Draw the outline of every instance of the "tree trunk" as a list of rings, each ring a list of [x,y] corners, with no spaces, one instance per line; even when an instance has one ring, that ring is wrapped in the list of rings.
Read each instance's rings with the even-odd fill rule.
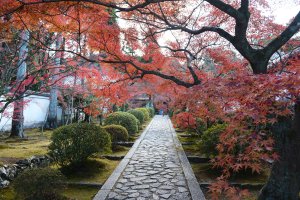
[[[53,86],[50,91],[50,100],[49,107],[48,124],[48,128],[52,129],[57,128],[57,104],[58,106],[57,93],[58,91],[56,86]]]
[[[280,156],[279,160],[274,162],[272,168],[270,176],[266,184],[262,189],[259,196],[259,200],[299,200],[300,180],[300,152],[299,154],[300,146],[300,100],[298,100],[295,106],[295,116],[293,119],[289,118],[280,119],[278,123],[273,127],[273,131],[275,140],[275,149]]]
[[[23,97],[20,97],[20,99],[14,102],[14,108],[13,112],[12,125],[10,137],[16,137],[23,138],[25,137],[24,130],[24,119],[23,110],[24,104]]]
[[[251,68],[252,68],[254,74],[265,74],[267,73],[267,69],[270,57],[269,55],[265,55],[265,53],[260,50],[257,50],[254,55],[250,58],[248,58],[249,63],[251,64]]]
[[[27,57],[28,51],[29,31],[25,30],[21,32],[21,37],[19,55],[17,77],[16,82],[17,80],[17,85],[16,98],[19,99],[14,102],[14,106],[12,122],[12,127],[10,137],[18,137],[23,138],[25,137],[24,132],[24,118],[23,111],[24,105],[23,94],[25,91],[25,84],[24,86],[23,81],[25,78],[26,74],[27,66],[25,61]]]
[[[75,120],[74,118],[75,122],[79,122],[80,109],[78,107],[75,112]]]
[[[48,124],[48,128],[53,129],[57,128],[57,111],[58,101],[57,96],[58,90],[56,84],[56,82],[58,78],[58,68],[53,69],[53,71],[54,75],[52,81],[52,87],[50,91],[50,100],[49,107]],[[57,52],[55,56],[55,66],[58,67],[60,66],[61,62],[62,54],[61,52]],[[61,49],[62,43],[63,43],[63,39],[61,35],[59,33],[57,36],[56,45],[56,49]]]
[[[103,114],[100,114],[99,117],[99,121],[100,119],[99,124],[101,127],[103,124]]]
[[[86,114],[85,114],[84,122],[89,122],[90,118],[90,115]]]
[[[267,73],[267,69],[268,61],[260,60],[259,61],[255,61],[251,62],[250,63],[252,67],[254,75],[255,74],[265,74]]]

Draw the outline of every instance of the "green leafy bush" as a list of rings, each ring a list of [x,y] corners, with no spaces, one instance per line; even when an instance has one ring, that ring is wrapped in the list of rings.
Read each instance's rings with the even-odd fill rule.
[[[152,108],[148,107],[147,109],[151,118],[154,117],[155,113],[155,112],[154,108]]]
[[[119,125],[108,125],[103,127],[110,135],[111,136],[111,140],[113,143],[127,141],[129,136],[128,135],[128,131],[123,126]]]
[[[216,147],[219,142],[219,137],[221,133],[225,130],[227,125],[225,124],[216,124],[212,126],[205,131],[204,132],[199,143],[199,148],[201,152],[202,153],[209,157],[215,157],[218,153]]]
[[[149,112],[147,108],[137,108],[134,110],[138,110],[143,112],[144,116],[144,121],[148,121],[150,118]]]
[[[140,124],[143,124],[144,122],[144,115],[142,111],[135,109],[134,109],[127,111],[127,112],[133,115],[139,120]]]
[[[203,132],[207,130],[207,123],[203,120],[200,118],[196,118],[196,130],[197,134],[205,133]]]
[[[62,166],[65,166],[80,163],[86,161],[88,157],[95,153],[103,151],[108,151],[111,146],[111,142],[109,134],[102,128],[98,126],[90,124],[84,123],[80,123],[78,124],[73,124],[60,127],[55,130],[51,138],[52,142],[49,146],[49,154],[53,159],[54,161]]]
[[[110,125],[114,124],[116,125],[120,125],[126,128],[127,130],[130,135],[134,135],[138,130],[138,122],[139,122],[137,118],[133,115],[127,112],[115,112],[108,115],[108,116],[105,120],[105,125]]]
[[[54,169],[48,168],[36,168],[27,170],[22,173],[14,180],[13,187],[18,199],[31,200],[43,200],[48,199],[55,200],[59,200],[68,199],[60,195],[62,191],[65,187],[64,180],[65,182],[65,178],[60,171]]]
[[[137,124],[138,128],[138,130],[141,130],[142,129],[142,125],[138,119],[136,119]]]

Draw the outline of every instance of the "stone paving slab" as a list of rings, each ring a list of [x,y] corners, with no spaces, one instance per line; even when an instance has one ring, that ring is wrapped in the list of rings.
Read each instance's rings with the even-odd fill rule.
[[[120,200],[124,199],[128,200],[135,199],[139,200],[150,199],[157,200],[161,199],[178,200],[200,200],[205,199],[180,143],[177,138],[175,131],[170,120],[167,116],[160,116],[156,115],[141,136],[135,143],[131,149],[110,177],[105,183],[101,189],[96,195],[94,200]]]

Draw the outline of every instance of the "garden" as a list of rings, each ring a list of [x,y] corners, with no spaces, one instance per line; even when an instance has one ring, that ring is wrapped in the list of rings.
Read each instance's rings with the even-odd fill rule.
[[[193,170],[202,190],[206,195],[209,200],[208,190],[211,185],[218,177],[222,175],[222,168],[214,166],[213,160],[218,156],[218,152],[217,147],[220,142],[219,139],[221,134],[226,131],[227,124],[223,122],[217,122],[208,124],[199,118],[198,118],[195,126],[182,126],[183,124],[176,129],[177,135],[190,162]],[[259,171],[254,171],[249,169],[236,171],[238,170],[231,169],[232,174],[228,181],[229,184],[241,190],[248,190],[249,194],[246,199],[256,199],[260,190],[266,183],[270,174],[272,163],[271,161],[264,163]],[[180,122],[185,121],[188,123],[188,118],[180,119]],[[235,151],[239,151],[237,148]]]
[[[9,138],[1,138],[1,150],[0,154],[1,162],[1,178],[13,183],[2,189],[0,199],[19,199],[76,199],[81,200],[90,199],[96,194],[103,184],[126,154],[135,140],[141,133],[154,115],[154,110],[151,108],[137,108],[124,112],[120,111],[111,113],[104,121],[104,125],[83,123],[76,123],[60,127],[52,131],[45,131],[42,136],[41,130],[37,129],[27,130],[26,133],[27,137],[23,139]],[[49,162],[40,163],[31,167],[28,165],[19,161],[32,161],[47,155]],[[9,171],[7,166],[13,166],[17,162],[17,171]],[[20,168],[24,165],[24,169]]]
[[[299,0],[272,1],[268,0],[154,0],[1,0],[0,6],[0,199],[46,200],[51,199],[97,199],[102,187],[114,175],[115,169],[120,176],[114,187],[109,189],[108,199],[142,198],[147,199],[195,199],[195,193],[206,199],[219,199],[298,200],[300,195],[300,78],[300,7]],[[130,168],[118,171],[126,161]],[[138,187],[128,184],[133,179]],[[151,133],[152,137],[143,133]]]

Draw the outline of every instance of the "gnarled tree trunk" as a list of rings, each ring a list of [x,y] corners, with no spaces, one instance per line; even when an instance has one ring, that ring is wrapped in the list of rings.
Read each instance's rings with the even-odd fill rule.
[[[300,100],[298,100],[295,106],[295,115],[293,119],[289,118],[280,119],[278,123],[273,127],[273,132],[276,144],[275,145],[276,150],[280,157],[279,160],[274,162],[272,168],[270,176],[267,183],[262,189],[259,196],[259,200],[299,200],[300,180],[300,115]]]

